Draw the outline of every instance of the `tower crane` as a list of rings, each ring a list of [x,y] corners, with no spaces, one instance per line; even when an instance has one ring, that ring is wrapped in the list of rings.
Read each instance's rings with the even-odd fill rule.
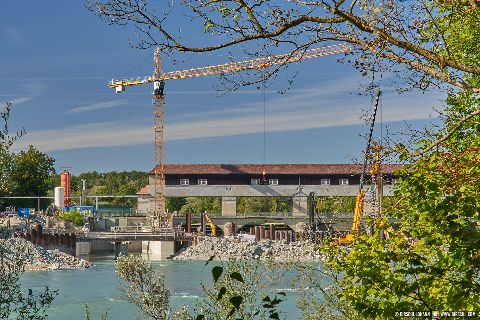
[[[254,69],[260,69],[269,67],[275,65],[281,65],[298,61],[347,52],[351,50],[351,46],[344,44],[334,45],[311,49],[300,52],[290,53],[237,62],[233,62],[190,69],[166,72],[162,71],[160,48],[156,49],[154,58],[155,64],[155,70],[153,75],[142,78],[122,79],[123,80],[114,79],[108,84],[109,88],[115,89],[116,93],[124,92],[126,87],[151,83],[154,85],[153,95],[154,115],[154,195],[155,207],[151,221],[153,229],[157,228],[172,227],[171,222],[165,211],[165,182],[164,159],[164,114],[165,98],[164,93],[165,81],[230,73]]]

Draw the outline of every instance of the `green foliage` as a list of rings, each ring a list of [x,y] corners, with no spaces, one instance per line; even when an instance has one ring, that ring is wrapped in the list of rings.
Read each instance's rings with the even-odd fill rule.
[[[80,196],[82,187],[82,179],[86,180],[86,195],[134,195],[143,187],[148,183],[148,172],[136,171],[124,171],[120,172],[114,171],[102,173],[93,171],[91,172],[82,173],[77,176],[72,175],[71,180],[71,191],[73,196]],[[133,208],[136,208],[137,200],[133,198],[113,198],[111,199],[101,199],[100,205],[105,206],[125,206]],[[58,185],[61,177],[57,176],[52,180],[56,181],[56,185]],[[92,201],[90,198],[88,201]]]
[[[182,213],[200,213],[204,212],[213,213],[221,213],[221,197],[185,197],[185,204],[181,208],[179,212]]]
[[[70,222],[77,226],[83,226],[84,222],[83,217],[78,211],[67,211],[69,212],[64,212],[60,215],[60,219],[61,219],[64,221]]]
[[[198,313],[191,318],[196,319],[205,319],[224,320],[243,319],[247,320],[260,319],[280,319],[280,314],[277,310],[278,305],[283,301],[285,293],[279,292],[273,296],[265,295],[261,297],[260,292],[262,285],[267,285],[268,279],[265,271],[260,271],[258,263],[233,261],[223,265],[216,266],[212,268],[213,288],[207,288],[203,283],[202,285],[206,299],[200,301],[197,306]]]
[[[168,319],[169,309],[170,292],[166,287],[164,281],[164,275],[155,273],[151,265],[139,256],[131,255],[124,256],[120,255],[115,264],[115,270],[117,275],[124,281],[121,290],[129,302],[133,303],[147,319],[162,320]]]
[[[0,130],[0,196],[4,196],[11,195],[14,190],[14,181],[11,177],[14,164],[14,154],[10,150],[11,146],[27,132],[23,129],[11,135],[9,129],[9,125],[10,113],[13,106],[10,102],[6,102],[4,107],[0,113],[0,116],[2,123]],[[0,205],[3,205],[4,200],[0,198]]]
[[[397,219],[397,230],[388,232],[388,239],[380,237],[380,229],[389,229],[388,221],[384,218],[375,222],[376,235],[372,236],[361,235],[348,250],[341,250],[337,247],[324,246],[323,251],[327,258],[326,263],[329,268],[344,275],[336,292],[338,297],[346,301],[366,318],[383,319],[394,318],[393,311],[404,310],[479,310],[480,306],[480,138],[480,114],[466,120],[465,116],[480,108],[480,98],[467,92],[450,95],[443,128],[432,137],[425,137],[416,151],[404,154],[412,163],[399,174],[401,178],[395,187],[396,204],[391,208],[390,215]]]
[[[292,211],[292,206],[291,197],[238,197],[237,202],[237,211],[239,214],[266,213],[283,213]]]
[[[86,305],[85,303],[85,320],[92,320],[92,318],[90,308],[87,303]],[[100,316],[100,320],[106,320],[108,319],[108,315],[109,309],[108,309]]]
[[[47,318],[46,312],[52,302],[57,295],[57,291],[52,291],[47,287],[43,291],[36,293],[31,289],[23,290],[20,285],[20,278],[21,274],[24,270],[25,261],[15,255],[4,252],[0,245],[0,265],[1,269],[0,276],[0,319],[6,319],[29,320],[33,319],[42,320]]]
[[[182,208],[186,203],[186,202],[185,198],[181,197],[167,197],[166,200],[166,208],[168,212],[180,212]]]
[[[317,197],[315,202],[316,208],[316,212],[321,213],[321,212],[340,213],[349,212],[353,212],[355,207],[355,197],[329,196],[331,197]]]
[[[22,151],[14,156],[14,159],[12,171],[10,178],[15,184],[11,194],[25,196],[46,196],[48,191],[51,189],[51,175],[55,172],[54,167],[54,159],[46,154],[38,150],[31,145],[27,151]],[[24,200],[15,200],[15,206],[24,206],[29,207],[36,206],[36,200],[32,201]]]

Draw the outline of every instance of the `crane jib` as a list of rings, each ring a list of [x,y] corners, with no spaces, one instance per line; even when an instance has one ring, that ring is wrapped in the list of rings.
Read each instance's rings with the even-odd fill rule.
[[[264,68],[276,65],[280,65],[318,57],[347,52],[351,50],[351,46],[344,44],[340,44],[290,53],[244,61],[227,63],[219,65],[209,66],[175,71],[163,73],[159,78],[148,76],[143,78],[121,79],[114,79],[107,85],[111,88],[116,88],[118,93],[124,91],[124,87],[144,84],[164,80],[173,80],[213,75],[236,72],[247,70]],[[123,89],[119,90],[120,86]]]

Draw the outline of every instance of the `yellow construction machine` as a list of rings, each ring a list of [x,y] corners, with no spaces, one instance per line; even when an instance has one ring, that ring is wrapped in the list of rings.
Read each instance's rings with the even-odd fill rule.
[[[216,235],[216,227],[212,220],[211,219],[205,211],[204,215],[205,219],[208,223],[210,226],[211,230],[211,234],[214,238]]]
[[[363,188],[368,158],[368,156],[373,148],[375,152],[375,154],[371,171],[371,178],[376,177],[375,180],[379,197],[378,215],[381,216],[382,212],[382,204],[380,199],[382,195],[381,191],[382,187],[381,183],[381,148],[379,144],[371,148],[372,140],[372,136],[375,123],[376,114],[377,112],[381,94],[379,89],[377,93],[372,116],[368,140],[365,152],[363,170],[360,179],[360,187],[356,199],[352,227],[351,232],[342,237],[336,238],[336,243],[345,245],[351,243],[360,232],[361,220],[363,213],[366,192]]]

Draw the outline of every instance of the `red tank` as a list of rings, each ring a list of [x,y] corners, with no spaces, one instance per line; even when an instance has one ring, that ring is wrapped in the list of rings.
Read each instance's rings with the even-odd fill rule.
[[[60,186],[64,188],[64,206],[66,207],[70,206],[71,203],[70,198],[70,179],[71,175],[69,171],[63,171],[61,174],[61,184]]]

